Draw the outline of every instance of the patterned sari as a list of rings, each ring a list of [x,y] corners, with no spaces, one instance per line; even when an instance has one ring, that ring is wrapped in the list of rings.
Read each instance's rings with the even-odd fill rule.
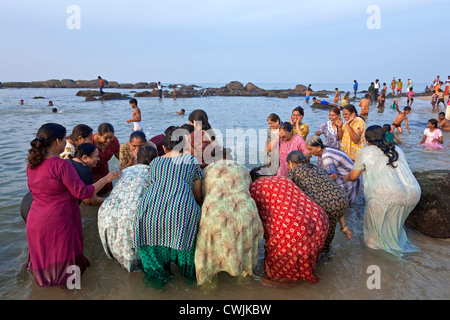
[[[316,264],[323,247],[329,226],[328,218],[324,210],[312,200],[289,179],[285,177],[267,177],[255,181],[250,186],[250,194],[255,201],[264,227],[265,249],[264,269],[266,276],[269,280],[308,280],[312,283],[316,283],[318,279],[314,274]]]

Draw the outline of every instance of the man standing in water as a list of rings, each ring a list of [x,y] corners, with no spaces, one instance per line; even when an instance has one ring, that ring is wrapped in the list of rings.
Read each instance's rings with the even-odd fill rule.
[[[103,96],[104,93],[102,89],[103,89],[104,83],[103,78],[102,80],[101,76],[98,76],[100,89],[99,88],[100,92],[100,96]]]
[[[143,131],[143,128],[141,122],[141,111],[138,107],[137,104],[138,104],[137,100],[133,98],[129,102],[132,108],[133,108],[133,112],[132,117],[133,115],[133,119],[127,120],[127,123],[133,122],[133,126],[132,131]]]
[[[374,100],[375,102],[378,101],[378,98],[380,86],[379,79],[376,79],[374,86]]]
[[[160,100],[162,97],[162,86],[160,82],[158,80],[157,88],[159,95]]]
[[[395,80],[395,76],[391,82],[392,95],[395,96],[395,90],[397,85],[397,81]]]
[[[358,97],[357,96],[358,84],[357,80],[354,80],[353,91],[354,89],[354,98]]]

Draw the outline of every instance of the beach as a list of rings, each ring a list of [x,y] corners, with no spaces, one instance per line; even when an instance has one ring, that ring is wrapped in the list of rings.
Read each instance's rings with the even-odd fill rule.
[[[397,258],[385,253],[369,249],[362,242],[364,196],[360,194],[356,203],[345,214],[347,224],[354,233],[353,241],[349,241],[337,230],[332,246],[332,258],[318,263],[316,271],[320,281],[315,285],[305,282],[291,287],[269,287],[263,285],[264,276],[263,267],[264,250],[261,242],[258,263],[253,276],[249,276],[240,281],[226,274],[220,274],[217,286],[213,288],[203,288],[187,284],[174,267],[175,279],[162,291],[154,290],[144,281],[142,272],[127,272],[117,262],[106,257],[98,235],[97,220],[97,208],[81,205],[85,254],[92,264],[82,277],[81,289],[75,290],[60,287],[40,288],[34,282],[32,274],[24,268],[28,253],[25,226],[19,211],[21,200],[28,190],[25,160],[30,141],[44,122],[56,122],[64,125],[69,133],[76,124],[85,123],[95,129],[101,122],[109,122],[114,125],[116,137],[124,144],[131,132],[131,125],[126,123],[132,111],[127,100],[97,101],[85,101],[84,97],[77,97],[78,88],[5,88],[0,91],[0,112],[3,123],[0,130],[0,146],[3,151],[0,157],[0,231],[0,258],[4,261],[0,268],[0,298],[5,299],[32,300],[117,300],[185,300],[221,300],[234,299],[271,300],[302,299],[363,300],[450,299],[448,288],[450,248],[448,239],[432,238],[407,228],[408,239],[420,248],[420,252]],[[230,130],[248,132],[267,131],[266,117],[274,111],[286,122],[295,106],[302,106],[305,110],[304,123],[309,124],[311,136],[322,123],[328,120],[328,110],[312,109],[302,96],[268,97],[211,96],[190,99],[145,97],[137,98],[142,112],[144,131],[148,137],[160,134],[169,126],[187,123],[187,117],[193,109],[205,109],[214,129],[224,133]],[[450,150],[450,133],[444,132],[444,150],[431,152],[419,146],[428,119],[437,117],[439,110],[431,111],[430,96],[415,99],[409,119],[411,134],[403,133],[400,137],[411,170],[419,172],[435,169],[448,170]],[[367,125],[391,124],[398,112],[390,108],[393,100],[388,98],[383,109],[371,104]],[[237,145],[227,142],[235,154],[246,153],[245,164],[249,169],[260,164],[261,141]],[[369,289],[370,266],[378,266],[381,272],[381,289]],[[266,85],[268,89],[295,88],[295,84]],[[315,88],[327,90],[342,84],[317,84]],[[119,168],[118,160],[113,158],[109,164],[112,171]],[[53,114],[47,105],[51,99],[59,111]],[[123,94],[130,94],[130,89],[113,89]],[[187,115],[179,116],[174,113],[183,108]],[[402,97],[399,102],[402,109],[406,104],[406,98]],[[23,106],[17,106],[20,99],[26,100]],[[199,84],[200,87],[213,87],[207,84]],[[134,89],[138,92],[146,89]],[[32,99],[38,96],[44,99]]]

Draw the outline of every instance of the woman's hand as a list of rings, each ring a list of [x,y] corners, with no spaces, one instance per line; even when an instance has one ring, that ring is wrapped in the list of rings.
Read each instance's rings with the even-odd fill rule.
[[[106,177],[107,183],[111,182],[117,178],[118,178],[122,175],[122,171],[112,171],[111,173],[110,171]]]

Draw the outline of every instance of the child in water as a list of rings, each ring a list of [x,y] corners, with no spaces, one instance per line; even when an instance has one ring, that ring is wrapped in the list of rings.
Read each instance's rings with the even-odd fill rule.
[[[419,145],[423,145],[428,148],[435,149],[443,149],[443,138],[441,130],[436,127],[438,127],[438,123],[436,119],[429,119],[427,125],[427,129],[424,130],[424,134],[423,138],[421,142],[419,142]]]
[[[383,128],[385,132],[385,138],[386,142],[390,143],[394,143],[394,139],[398,144],[402,144],[401,142],[394,133],[391,132],[391,127],[389,124],[385,124],[384,123]]]
[[[401,128],[401,124],[405,119],[405,125],[407,130],[410,135],[411,133],[409,129],[407,115],[411,112],[411,108],[408,106],[404,108],[404,112],[401,112],[397,106],[397,108],[398,114],[391,127],[391,132],[393,133],[395,130],[396,127],[399,133],[403,133],[402,126]]]

